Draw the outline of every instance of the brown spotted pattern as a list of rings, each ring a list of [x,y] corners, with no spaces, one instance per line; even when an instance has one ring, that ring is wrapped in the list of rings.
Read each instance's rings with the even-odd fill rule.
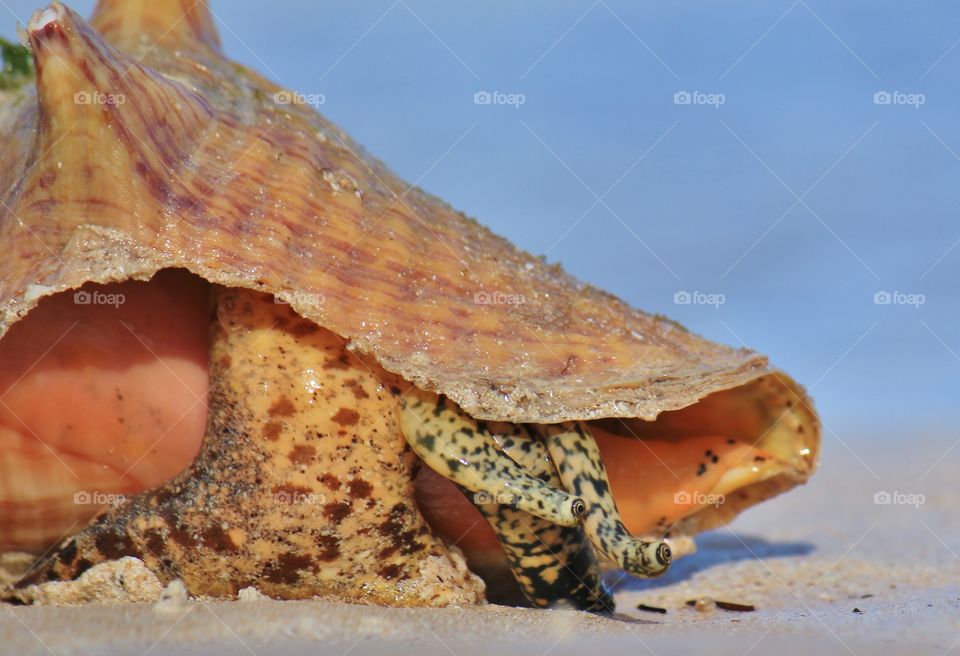
[[[180,577],[194,596],[233,597],[247,585],[275,598],[325,598],[393,605],[444,605],[482,602],[483,584],[431,534],[414,503],[413,480],[417,463],[400,430],[396,396],[406,385],[371,362],[347,352],[342,339],[325,330],[304,330],[305,322],[285,305],[275,303],[271,296],[253,292],[219,289],[212,339],[210,421],[202,451],[191,468],[160,489],[137,496],[101,517],[93,526],[66,541],[21,587],[45,580],[73,579],[95,563],[131,555],[140,557],[164,582]]]

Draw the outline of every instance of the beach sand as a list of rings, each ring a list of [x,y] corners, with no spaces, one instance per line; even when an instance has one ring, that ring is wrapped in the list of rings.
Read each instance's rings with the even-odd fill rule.
[[[611,618],[570,611],[542,611],[491,606],[463,609],[390,609],[315,602],[278,602],[247,595],[248,601],[210,603],[185,600],[174,590],[160,603],[65,607],[0,607],[0,654],[147,654],[155,656],[178,654],[338,654],[453,655],[492,654],[538,656],[549,654],[791,654],[943,654],[960,651],[960,497],[955,475],[960,469],[960,446],[951,449],[952,441],[928,442],[923,448],[899,449],[905,441],[855,442],[851,450],[828,437],[821,470],[807,486],[746,513],[731,526],[701,537],[697,554],[676,562],[667,577],[654,581],[620,580],[617,587],[619,614]],[[685,602],[700,598],[755,605],[756,611],[698,610]],[[666,609],[666,614],[637,610],[638,603]]]

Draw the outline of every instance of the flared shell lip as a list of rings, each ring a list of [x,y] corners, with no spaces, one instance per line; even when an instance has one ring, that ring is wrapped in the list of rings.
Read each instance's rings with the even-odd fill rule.
[[[350,347],[372,356],[387,370],[401,376],[422,389],[447,395],[470,415],[482,420],[546,424],[614,418],[654,421],[661,413],[685,408],[716,392],[739,387],[776,372],[770,368],[766,357],[746,349],[727,352],[743,356],[742,361],[726,369],[717,370],[704,363],[701,369],[705,385],[693,396],[671,394],[674,387],[688,385],[690,377],[681,375],[683,370],[659,373],[653,381],[628,382],[613,382],[597,391],[609,394],[653,385],[651,393],[641,400],[619,399],[615,397],[592,406],[565,407],[542,397],[530,395],[522,388],[522,380],[503,383],[490,382],[485,388],[486,393],[477,394],[472,390],[462,391],[441,385],[431,378],[412,373],[396,363],[380,358],[375,351],[366,349],[362,338],[353,341],[349,335],[339,335],[348,340]],[[252,285],[242,275],[232,276],[223,272],[172,261],[169,266],[152,266],[77,277],[75,281],[52,284],[33,284],[16,297],[0,305],[0,340],[12,325],[28,314],[42,298],[77,290],[86,283],[107,284],[132,280],[149,281],[160,269],[183,268],[213,284],[278,294],[284,290],[273,290],[264,285]],[[324,328],[331,329],[309,313],[309,309],[299,308],[292,302],[293,309],[305,318]],[[509,413],[502,410],[505,406],[513,408]]]

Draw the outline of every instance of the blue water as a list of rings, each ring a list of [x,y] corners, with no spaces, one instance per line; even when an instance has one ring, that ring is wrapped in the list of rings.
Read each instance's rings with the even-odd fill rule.
[[[396,171],[522,245],[648,311],[665,313],[710,338],[759,349],[813,390],[832,439],[854,442],[904,434],[958,436],[960,222],[956,220],[960,191],[960,5],[953,3],[786,1],[723,3],[702,1],[673,6],[612,0],[602,2],[382,0],[355,3],[277,0],[270,3],[212,0],[228,54],[303,93],[323,97],[322,110]],[[37,1],[1,0],[0,34],[13,36],[16,17],[26,20]],[[675,294],[685,291],[723,304],[675,304]],[[474,93],[502,93],[492,104],[474,104]],[[899,292],[891,304],[875,304],[876,292]],[[93,1],[72,3],[87,15]]]

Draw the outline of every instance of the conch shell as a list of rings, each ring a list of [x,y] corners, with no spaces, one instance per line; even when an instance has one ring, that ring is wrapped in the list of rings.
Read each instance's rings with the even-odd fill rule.
[[[529,424],[591,421],[603,451],[628,440],[643,454],[645,440],[678,443],[692,436],[723,435],[776,455],[783,466],[732,486],[724,504],[707,505],[679,520],[670,532],[677,553],[691,548],[682,538],[726,522],[744,508],[805,481],[815,468],[820,426],[805,391],[756,352],[714,344],[661,317],[648,315],[523,251],[436,198],[399,179],[340,130],[306,105],[278,102],[288,91],[224,57],[210,12],[203,0],[101,0],[89,24],[57,1],[33,18],[27,32],[35,63],[36,84],[0,92],[0,190],[0,316],[0,337],[46,297],[94,283],[147,280],[163,269],[183,269],[219,286],[264,292],[287,301],[300,316],[346,340],[348,347],[424,391],[442,394],[473,419]],[[629,470],[612,483],[620,505],[643,504],[643,487],[631,493]],[[505,295],[523,302],[487,302]]]

